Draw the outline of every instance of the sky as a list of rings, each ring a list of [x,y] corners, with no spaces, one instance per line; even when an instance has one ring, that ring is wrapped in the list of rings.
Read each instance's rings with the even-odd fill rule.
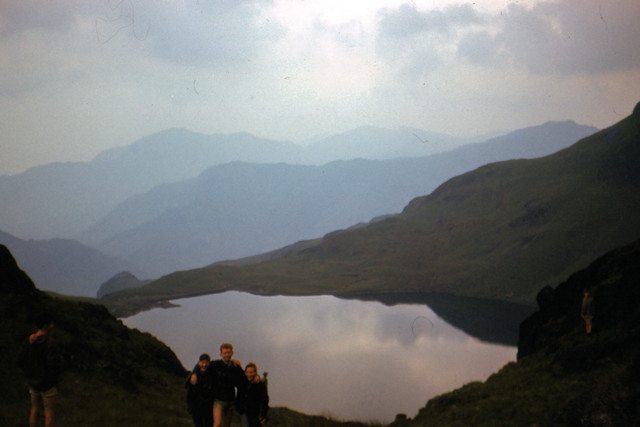
[[[0,174],[17,174],[32,166],[61,161],[87,161],[109,147],[126,145],[163,129],[179,127],[206,134],[247,132],[260,137],[302,143],[313,138],[344,132],[364,125],[393,129],[404,126],[464,137],[537,125],[550,120],[571,120],[603,129],[630,114],[640,97],[640,2],[636,0],[465,1],[409,0],[258,0],[254,1],[158,0],[0,0]]]

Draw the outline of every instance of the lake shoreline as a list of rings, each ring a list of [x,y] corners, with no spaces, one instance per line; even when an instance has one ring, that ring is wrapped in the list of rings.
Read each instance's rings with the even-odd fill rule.
[[[128,305],[126,310],[114,313],[120,318],[130,317],[138,313],[156,308],[167,308],[180,307],[179,300],[193,297],[219,294],[232,291],[241,292],[259,296],[289,296],[296,297],[319,296],[325,295],[347,300],[356,300],[370,302],[378,302],[388,306],[403,304],[413,304],[426,305],[451,325],[482,341],[511,346],[518,346],[520,323],[535,311],[538,307],[503,300],[463,296],[439,292],[369,292],[342,294],[304,294],[286,293],[252,292],[242,289],[234,289],[229,287],[201,294],[180,296],[175,298],[150,302],[143,302],[137,305]]]
[[[369,293],[342,295],[335,295],[336,297],[346,299],[355,299],[365,301],[377,301],[390,306],[401,304],[424,304],[450,324],[483,341],[493,343],[514,346],[518,345],[520,323],[536,311],[538,307],[502,300],[463,296],[439,292],[395,292],[393,293]]]

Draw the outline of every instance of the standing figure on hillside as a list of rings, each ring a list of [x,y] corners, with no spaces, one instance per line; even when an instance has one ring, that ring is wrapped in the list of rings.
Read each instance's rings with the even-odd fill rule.
[[[228,343],[223,343],[220,347],[220,353],[221,359],[215,361],[211,364],[214,393],[214,404],[213,408],[214,422],[214,427],[230,427],[236,398],[236,389],[242,386],[243,382],[246,381],[244,372],[239,362],[232,360],[233,354],[233,346]]]
[[[248,363],[245,369],[246,380],[244,384],[238,391],[236,406],[237,410],[240,414],[242,427],[259,427],[267,422],[267,412],[269,408],[269,398],[266,383],[266,372],[264,379],[261,379],[257,373],[257,367],[255,363]]]
[[[582,301],[581,310],[581,317],[584,319],[586,328],[586,333],[591,335],[592,327],[592,320],[594,316],[594,301],[589,290],[588,289],[584,289],[583,297]]]
[[[187,380],[187,399],[189,411],[194,422],[194,427],[213,427],[213,404],[214,400],[213,391],[213,384],[210,367],[211,360],[209,354],[202,354],[199,358],[198,364],[194,368]]]
[[[23,346],[18,359],[18,365],[25,373],[29,387],[31,402],[29,421],[29,426],[34,427],[38,426],[38,419],[40,411],[40,401],[44,410],[45,427],[54,427],[55,405],[59,375],[61,370],[61,361],[57,348],[50,338],[48,333],[54,328],[53,317],[45,312],[36,316],[36,326],[38,330],[27,339]]]

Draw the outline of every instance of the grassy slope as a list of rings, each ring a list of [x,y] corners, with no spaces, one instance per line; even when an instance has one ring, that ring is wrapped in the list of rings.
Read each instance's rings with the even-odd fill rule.
[[[60,382],[57,409],[57,425],[81,427],[122,426],[148,426],[187,427],[193,425],[186,409],[186,393],[184,387],[186,372],[171,349],[149,334],[125,326],[102,306],[91,304],[84,297],[73,300],[59,298],[38,291],[31,280],[18,268],[6,247],[0,245],[0,398],[0,426],[27,426],[29,397],[24,376],[14,365],[22,342],[33,332],[32,318],[40,311],[51,312],[55,317],[55,327],[51,334],[60,347],[64,362],[64,371]],[[331,420],[324,417],[307,415],[285,408],[273,408],[270,414],[273,426],[360,427],[375,425]],[[236,419],[233,426],[240,425]]]
[[[26,425],[29,402],[26,384],[22,374],[13,365],[21,343],[34,329],[29,319],[42,309],[54,313],[57,325],[51,335],[61,346],[65,364],[65,372],[61,380],[58,413],[59,425],[88,426],[129,425],[190,426],[189,419],[185,411],[183,381],[185,373],[172,351],[150,335],[126,328],[121,322],[111,316],[103,307],[60,300],[42,294],[28,295],[0,294],[1,327],[0,334],[3,345],[0,360],[4,374],[0,386],[0,425]]]
[[[415,418],[412,426],[498,426],[597,425],[634,426],[640,424],[640,241],[614,251],[599,259],[558,286],[553,293],[554,301],[522,324],[521,339],[529,342],[527,351],[515,362],[510,363],[483,383],[475,382],[430,400]],[[596,306],[593,334],[587,336],[579,312],[582,287],[591,287]],[[520,353],[525,349],[521,344]]]
[[[121,313],[167,299],[235,289],[264,294],[329,294],[350,296],[405,292],[443,292],[467,296],[509,300],[532,305],[537,291],[547,283],[556,283],[601,254],[640,236],[640,131],[640,109],[636,108],[634,115],[553,155],[538,159],[509,161],[491,164],[449,180],[430,195],[413,200],[401,214],[359,229],[333,234],[318,245],[288,256],[258,264],[240,267],[214,265],[199,269],[170,274],[143,287],[114,294],[105,302],[111,307],[120,304]]]
[[[510,363],[483,383],[475,382],[456,390],[431,399],[413,420],[411,426],[616,425],[638,425],[640,418],[640,240],[606,255],[558,286],[540,311],[522,324],[521,353],[518,363]],[[12,366],[20,342],[33,328],[27,324],[27,319],[44,308],[58,317],[53,336],[62,347],[67,369],[60,384],[59,425],[82,426],[143,425],[174,426],[191,425],[184,407],[183,370],[170,349],[148,334],[129,329],[99,306],[80,302],[65,301],[36,292],[28,293],[5,292],[0,288],[0,370],[4,373],[0,388],[0,425],[25,426],[28,398],[23,377]],[[361,427],[370,424],[332,421],[322,417],[310,416],[283,408],[275,408],[271,415],[273,426]],[[586,335],[579,314],[580,293],[584,286],[591,288],[596,302],[595,330],[591,336]],[[6,275],[0,274],[1,284],[6,285]],[[7,265],[0,258],[0,273]]]

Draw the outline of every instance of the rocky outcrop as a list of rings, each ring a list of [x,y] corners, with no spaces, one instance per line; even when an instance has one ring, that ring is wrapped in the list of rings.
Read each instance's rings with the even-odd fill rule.
[[[29,294],[37,293],[36,288],[33,282],[26,273],[19,268],[15,259],[7,247],[3,245],[0,245],[0,293]]]
[[[97,292],[97,297],[101,298],[107,295],[121,290],[143,286],[151,280],[140,280],[134,275],[128,272],[121,272],[102,284],[101,285]]]
[[[549,286],[542,289],[536,298],[540,309],[521,324],[518,351],[518,359],[539,351],[553,344],[583,324],[580,314],[581,304],[584,289],[589,289],[593,295],[595,308],[594,327],[594,334],[599,331],[617,328],[629,330],[640,323],[640,239],[628,245],[610,252],[595,261],[585,269],[574,274],[554,289]]]

